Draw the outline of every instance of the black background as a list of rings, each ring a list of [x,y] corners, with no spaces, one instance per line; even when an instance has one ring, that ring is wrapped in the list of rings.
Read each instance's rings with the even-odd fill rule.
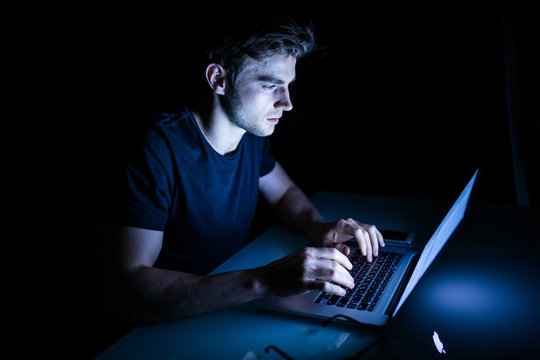
[[[204,85],[204,44],[221,36],[232,23],[240,27],[244,18],[279,14],[292,15],[302,21],[312,21],[320,49],[297,67],[297,81],[290,90],[294,109],[283,117],[272,139],[273,153],[308,195],[324,190],[445,198],[453,198],[478,166],[484,166],[476,201],[516,203],[508,121],[505,35],[509,35],[516,50],[515,65],[517,101],[520,147],[524,160],[531,203],[538,205],[539,195],[536,153],[539,149],[538,27],[530,4],[497,1],[367,5],[350,3],[302,6],[279,2],[253,7],[206,3],[201,10],[181,4],[170,8],[52,8],[12,9],[6,13],[13,21],[7,32],[6,52],[10,91],[6,101],[14,111],[3,120],[5,224],[2,257],[3,277],[10,335],[24,343],[10,342],[20,354],[56,354],[60,357],[83,358],[96,355],[122,332],[111,331],[106,318],[100,317],[96,305],[95,262],[97,229],[105,211],[110,175],[147,113],[181,110],[183,104],[194,100]]]

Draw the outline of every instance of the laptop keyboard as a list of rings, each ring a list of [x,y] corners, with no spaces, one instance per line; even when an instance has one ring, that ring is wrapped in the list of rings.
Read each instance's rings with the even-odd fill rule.
[[[361,310],[373,311],[401,260],[404,254],[381,251],[378,257],[374,257],[372,263],[367,262],[358,249],[355,249],[352,256],[349,258],[354,268],[349,272],[355,281],[355,287],[352,289],[347,289],[347,294],[343,296],[334,295],[326,292],[321,292],[314,302],[328,305]]]

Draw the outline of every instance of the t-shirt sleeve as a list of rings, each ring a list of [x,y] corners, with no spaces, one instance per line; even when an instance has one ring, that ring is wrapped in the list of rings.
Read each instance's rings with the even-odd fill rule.
[[[260,173],[260,177],[261,177],[267,174],[272,171],[275,166],[276,161],[270,151],[270,142],[268,137],[265,137],[263,143],[262,155]]]
[[[145,134],[144,140],[128,159],[120,180],[120,197],[116,214],[116,219],[121,225],[138,227],[147,229],[163,231],[167,222],[173,187],[173,176],[171,155],[164,139],[155,132],[150,131]]]

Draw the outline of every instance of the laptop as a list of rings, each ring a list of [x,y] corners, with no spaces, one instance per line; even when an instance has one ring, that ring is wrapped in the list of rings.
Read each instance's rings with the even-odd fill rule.
[[[384,325],[395,316],[417,284],[458,226],[464,217],[478,172],[477,169],[474,174],[421,252],[417,249],[409,246],[387,245],[379,250],[379,257],[374,257],[372,263],[368,263],[355,246],[350,246],[353,250],[349,256],[354,268],[350,272],[355,279],[355,287],[347,292],[346,296],[339,296],[317,291],[313,291],[300,295],[289,297],[272,297],[253,301],[256,307],[314,317],[327,319],[338,315],[352,319],[360,323],[378,326]]]

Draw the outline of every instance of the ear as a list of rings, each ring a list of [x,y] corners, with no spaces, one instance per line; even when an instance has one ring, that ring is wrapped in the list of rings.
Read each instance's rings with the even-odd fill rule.
[[[225,89],[225,81],[226,83],[225,71],[221,65],[214,63],[212,63],[207,66],[206,71],[206,78],[209,85],[213,92],[219,95],[224,95]]]

